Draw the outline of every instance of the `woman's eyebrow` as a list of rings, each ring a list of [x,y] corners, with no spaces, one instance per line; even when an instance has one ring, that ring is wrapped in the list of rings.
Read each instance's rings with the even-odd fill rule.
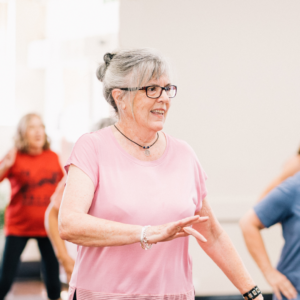
[[[160,87],[160,85],[156,84],[150,84],[147,86],[156,86]],[[172,84],[170,83],[169,83],[164,86],[165,87],[169,86]]]

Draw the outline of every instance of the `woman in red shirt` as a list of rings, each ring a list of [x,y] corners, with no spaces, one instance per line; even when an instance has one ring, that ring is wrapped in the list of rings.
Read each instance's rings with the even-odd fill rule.
[[[50,150],[50,145],[46,134],[44,125],[40,117],[35,114],[27,114],[20,120],[17,131],[15,142],[15,148],[9,151],[0,164],[0,181],[6,178],[10,181],[11,187],[11,199],[5,213],[5,231],[6,239],[0,274],[0,300],[4,299],[12,284],[18,265],[20,257],[27,243],[28,239],[33,238],[37,240],[42,259],[42,271],[49,299],[60,299],[59,265],[44,227],[44,217],[46,209],[50,202],[50,198],[54,191],[58,183],[63,178],[63,172],[57,154]]]

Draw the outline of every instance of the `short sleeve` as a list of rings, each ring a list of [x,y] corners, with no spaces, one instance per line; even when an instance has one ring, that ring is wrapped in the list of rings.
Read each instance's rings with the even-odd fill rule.
[[[277,223],[282,222],[288,218],[292,213],[292,209],[296,194],[299,183],[294,177],[290,177],[282,183],[277,187],[272,190],[263,200],[254,207],[254,210],[256,214],[265,227],[269,227]]]
[[[202,207],[202,203],[205,198],[207,195],[207,191],[206,184],[207,176],[205,172],[200,164],[197,159],[196,164],[197,169],[196,173],[197,179],[196,177],[197,196],[197,201],[195,213],[196,211],[196,213],[200,211]]]
[[[94,146],[93,135],[92,133],[82,135],[76,143],[68,160],[64,168],[68,174],[69,166],[72,164],[81,169],[85,174],[89,176],[93,183],[95,188],[97,187],[99,180],[99,170],[98,157],[95,145]]]

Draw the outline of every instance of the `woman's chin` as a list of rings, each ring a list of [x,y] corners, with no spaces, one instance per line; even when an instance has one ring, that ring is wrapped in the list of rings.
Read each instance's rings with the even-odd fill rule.
[[[164,124],[164,122],[155,122],[154,124],[150,124],[153,126],[150,126],[151,130],[158,132],[159,131],[163,130]]]

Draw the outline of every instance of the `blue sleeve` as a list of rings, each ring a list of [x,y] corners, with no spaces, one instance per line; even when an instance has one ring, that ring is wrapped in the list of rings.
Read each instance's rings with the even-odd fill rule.
[[[282,222],[292,214],[292,208],[297,192],[299,185],[299,174],[289,178],[282,183],[277,187],[272,190],[263,200],[254,207],[254,210],[256,214],[265,227],[269,227],[277,223]]]

